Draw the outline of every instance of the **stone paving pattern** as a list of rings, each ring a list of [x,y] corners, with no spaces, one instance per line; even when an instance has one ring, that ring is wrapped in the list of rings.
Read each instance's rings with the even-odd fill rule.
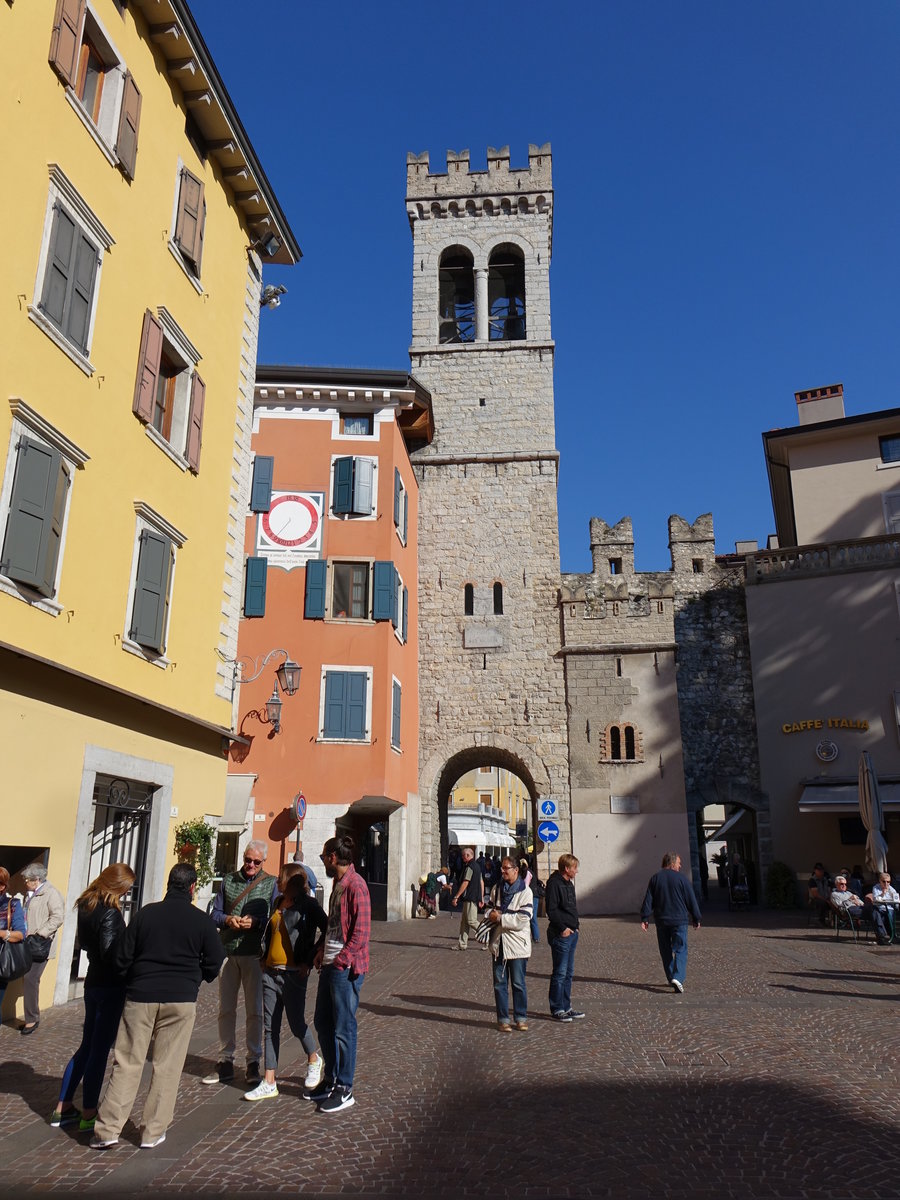
[[[204,985],[173,1126],[159,1150],[139,1151],[139,1128],[128,1123],[122,1144],[106,1153],[89,1150],[87,1136],[48,1128],[62,1067],[80,1038],[81,1002],[45,1012],[38,1033],[25,1040],[9,1024],[0,1030],[0,1159],[5,1195],[83,1191],[102,1196],[169,1195],[266,1195],[614,1197],[826,1197],[900,1197],[900,1027],[895,1023],[900,980],[900,946],[881,948],[808,927],[800,913],[718,913],[718,894],[701,931],[691,933],[686,995],[679,997],[662,983],[654,933],[642,934],[634,917],[585,920],[577,954],[574,1002],[588,1013],[585,1021],[555,1025],[545,1012],[550,952],[538,944],[529,969],[530,1030],[502,1036],[494,1028],[488,954],[472,946],[466,954],[450,953],[457,921],[443,912],[438,920],[375,926],[372,972],[363,989],[355,1107],[328,1118],[301,1098],[303,1066],[288,1035],[279,1098],[255,1104],[241,1102],[241,1071],[234,1086],[203,1087],[200,1080],[216,1057],[216,986]]]

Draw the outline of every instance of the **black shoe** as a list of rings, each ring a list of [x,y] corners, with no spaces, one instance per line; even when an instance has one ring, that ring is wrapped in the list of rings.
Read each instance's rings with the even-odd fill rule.
[[[20,1029],[20,1034],[27,1036],[33,1034],[36,1030],[38,1028],[39,1022],[35,1022],[30,1024],[24,1024]]]
[[[261,1076],[258,1061],[251,1061],[247,1063],[246,1072],[246,1081],[251,1084],[255,1084],[261,1082]]]
[[[226,1084],[234,1081],[234,1066],[232,1061],[224,1060],[217,1064],[214,1071],[202,1079],[202,1084]]]
[[[316,1088],[309,1092],[304,1092],[304,1098],[317,1103],[323,1101],[329,1097],[334,1089],[334,1083],[332,1080],[323,1078]]]
[[[318,1112],[328,1114],[337,1112],[356,1104],[350,1088],[338,1086],[333,1088],[329,1096],[322,1100],[318,1105]]]
[[[558,1022],[571,1022],[573,1018],[568,1011],[564,1011],[560,1010],[552,1013],[552,1019]]]
[[[573,1020],[584,1019],[586,1013],[572,1009],[569,1009],[567,1014],[569,1018]]]

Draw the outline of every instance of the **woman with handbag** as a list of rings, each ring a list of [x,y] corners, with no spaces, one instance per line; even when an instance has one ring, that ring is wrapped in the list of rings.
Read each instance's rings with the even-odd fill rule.
[[[65,907],[62,895],[48,880],[46,867],[40,863],[32,863],[25,867],[21,873],[28,891],[25,901],[25,912],[27,928],[26,942],[31,952],[32,964],[24,978],[24,1023],[19,1030],[22,1035],[31,1035],[38,1027],[40,1019],[39,996],[40,980],[50,958],[55,956],[55,934],[64,921]]]
[[[58,1104],[50,1119],[51,1127],[60,1128],[78,1123],[79,1132],[92,1132],[109,1054],[115,1040],[125,1000],[125,981],[115,967],[115,953],[118,942],[126,927],[121,910],[122,898],[134,884],[135,874],[126,863],[114,863],[104,869],[76,901],[79,946],[88,956],[89,964],[84,987],[84,1023],[81,1043],[66,1067],[61,1084]],[[76,1090],[83,1080],[83,1107],[80,1112],[72,1103]]]
[[[519,866],[513,857],[503,857],[501,864],[501,882],[492,889],[486,921],[490,929],[489,944],[492,954],[494,989],[498,1031],[505,1033],[514,1030],[522,1032],[527,1030],[527,1006],[526,967],[532,951],[530,928],[533,905],[533,894],[519,873]],[[509,991],[511,987],[513,1002],[513,1024],[509,1019]]]
[[[9,982],[24,975],[30,966],[30,958],[23,945],[26,932],[26,923],[22,906],[18,899],[8,896],[9,872],[0,866],[0,947],[0,1010],[2,1005],[6,988]]]

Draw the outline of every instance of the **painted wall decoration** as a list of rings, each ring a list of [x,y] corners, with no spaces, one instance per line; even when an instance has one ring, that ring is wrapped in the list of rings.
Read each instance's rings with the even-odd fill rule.
[[[272,493],[269,511],[258,515],[256,542],[257,554],[267,557],[271,565],[288,569],[305,564],[309,559],[321,557],[324,507],[324,492],[289,491]]]

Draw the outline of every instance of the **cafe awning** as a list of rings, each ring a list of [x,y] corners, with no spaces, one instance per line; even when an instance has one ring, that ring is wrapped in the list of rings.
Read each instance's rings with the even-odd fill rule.
[[[799,811],[803,813],[826,813],[859,815],[859,795],[857,782],[853,781],[833,784],[811,783],[805,784],[799,800]],[[900,811],[900,782],[890,782],[878,781],[884,811]]]

